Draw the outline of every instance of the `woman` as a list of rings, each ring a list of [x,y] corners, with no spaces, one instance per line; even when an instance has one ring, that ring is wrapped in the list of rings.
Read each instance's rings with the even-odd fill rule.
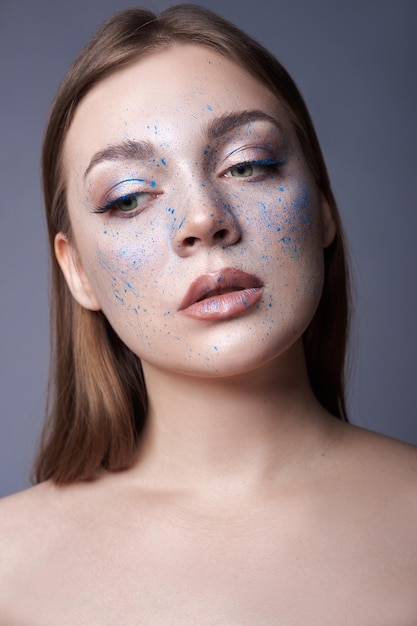
[[[2,501],[1,624],[230,624],[417,624],[416,495],[416,455],[414,447],[348,425],[345,407],[343,376],[348,317],[347,281],[341,225],[315,133],[300,94],[281,65],[248,36],[207,10],[186,5],[171,8],[158,17],[141,9],[121,12],[105,23],[68,71],[54,102],[44,140],[43,163],[45,200],[52,252],[55,355],[49,417],[35,469],[38,486]]]

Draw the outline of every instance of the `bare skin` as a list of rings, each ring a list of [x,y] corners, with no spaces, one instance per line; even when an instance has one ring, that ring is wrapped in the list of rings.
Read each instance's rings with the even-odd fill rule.
[[[266,437],[263,431],[270,407],[265,388],[256,398],[243,394],[241,404],[233,391],[223,388],[222,403],[231,412],[218,414],[204,426],[204,437],[190,441],[187,420],[194,419],[197,434],[206,419],[207,385],[195,382],[195,394],[176,423],[177,437],[169,455],[166,451],[167,440],[157,434],[129,471],[104,475],[92,482],[60,487],[46,483],[3,500],[0,507],[1,533],[0,602],[2,622],[8,626],[107,625],[185,626],[199,624],[226,626],[292,624],[405,626],[417,624],[417,456],[415,447],[342,423],[324,412],[305,392],[309,412],[304,424],[281,415]],[[202,411],[193,413],[200,396]]]
[[[293,626],[417,626],[417,451],[412,446],[345,424],[327,413],[313,395],[306,372],[301,336],[320,298],[322,251],[334,237],[334,225],[325,202],[319,195],[287,119],[271,94],[240,68],[204,49],[178,46],[150,57],[99,84],[81,103],[70,131],[67,149],[70,214],[79,250],[75,251],[62,233],[56,240],[57,255],[74,296],[85,308],[102,309],[128,346],[142,358],[149,400],[147,423],[132,467],[122,473],[103,473],[93,481],[61,486],[46,482],[0,502],[0,624],[6,626]],[[186,286],[203,272],[231,266],[261,277],[263,293],[257,306],[233,318],[214,319],[214,323],[182,316],[179,308]],[[282,134],[262,116],[233,129],[215,145],[215,157],[204,163],[199,156],[208,143],[201,130],[227,113],[259,110],[280,121],[286,141],[284,167],[265,176],[262,163],[254,166],[249,184],[242,179],[238,154],[259,153],[263,163],[266,150],[282,151]],[[124,137],[152,142],[156,157],[146,164],[129,163],[101,163],[87,172],[93,154]],[[122,217],[127,202],[116,214],[91,211],[89,197],[102,196],[115,181],[128,193],[137,192],[141,210],[130,219]],[[135,311],[136,294],[114,298],[113,281],[128,276],[146,313]],[[137,273],[131,266],[141,245],[146,261]],[[288,234],[296,240],[298,253],[285,247]],[[163,157],[165,166],[156,171],[154,163]],[[221,221],[221,246],[214,228]],[[183,227],[176,230],[172,209]],[[117,94],[122,94],[122,108],[117,108]]]

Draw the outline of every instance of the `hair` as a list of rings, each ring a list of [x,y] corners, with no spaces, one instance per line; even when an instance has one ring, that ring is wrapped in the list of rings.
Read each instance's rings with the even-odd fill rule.
[[[286,108],[311,171],[332,212],[337,228],[335,239],[324,251],[325,270],[323,292],[317,311],[303,337],[308,374],[313,391],[321,404],[336,417],[347,421],[344,390],[345,362],[349,320],[349,291],[343,232],[323,157],[311,119],[303,99],[293,80],[275,57],[260,44],[237,27],[209,10],[188,3],[170,7],[159,15],[144,9],[128,9],[115,14],[103,24],[74,61],[62,82],[54,99],[44,137],[42,157],[43,189],[51,252],[51,360],[47,415],[33,474],[36,481],[51,479],[56,483],[66,483],[94,478],[100,470],[114,471],[129,467],[146,419],[147,398],[140,360],[117,336],[101,312],[84,309],[72,297],[54,255],[54,238],[61,230],[71,240],[71,226],[67,207],[63,162],[64,143],[78,103],[98,82],[146,55],[175,43],[195,43],[212,49],[238,64],[264,84]]]

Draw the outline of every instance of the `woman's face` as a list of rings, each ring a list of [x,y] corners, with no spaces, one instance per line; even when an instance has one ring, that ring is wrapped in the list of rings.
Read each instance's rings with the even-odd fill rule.
[[[101,309],[119,336],[146,364],[173,371],[203,375],[227,375],[245,372],[291,352],[315,313],[321,294],[323,277],[323,249],[334,237],[334,225],[326,203],[320,196],[285,111],[270,92],[239,66],[205,47],[186,44],[163,49],[108,77],[90,91],[79,105],[65,143],[64,160],[68,204],[73,236],[70,244],[61,233],[56,240],[57,255],[74,296],[86,308]]]

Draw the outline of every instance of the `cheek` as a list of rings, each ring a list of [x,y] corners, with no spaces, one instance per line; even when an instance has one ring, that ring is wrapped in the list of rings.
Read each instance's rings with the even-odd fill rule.
[[[139,232],[135,232],[134,225],[126,225],[122,223],[119,229],[113,227],[109,228],[104,224],[101,232],[97,236],[91,249],[89,261],[90,280],[102,306],[102,310],[112,325],[118,324],[120,320],[127,321],[127,314],[138,316],[152,313],[160,288],[159,279],[166,257],[161,251],[162,247],[160,239],[156,240],[152,228],[147,228],[147,235],[146,240]]]
[[[319,195],[315,189],[311,190],[307,185],[296,185],[288,191],[288,197],[283,199],[275,216],[280,255],[286,265],[297,275],[307,289],[321,287],[323,277],[324,263],[321,218]]]
[[[288,257],[304,266],[307,272],[322,264],[323,255],[321,225],[320,210],[318,194],[307,187],[298,184],[294,189],[288,191],[288,197],[282,199],[275,217],[277,234],[283,257]]]
[[[257,225],[251,216],[253,230],[258,225],[260,237],[254,236],[258,250],[259,259],[270,282],[268,301],[271,318],[274,322],[282,320],[290,314],[293,321],[295,335],[300,333],[310,321],[318,305],[322,293],[324,274],[324,264],[320,204],[319,196],[315,189],[303,184],[280,186],[275,193],[266,194],[264,198],[258,201],[256,215]]]
[[[264,260],[278,260],[282,262],[298,260],[300,263],[312,261],[311,255],[319,260],[323,257],[320,208],[318,192],[308,184],[296,183],[292,184],[266,186],[258,193],[254,194],[249,206],[243,192],[240,198],[236,197],[238,208],[239,218],[242,222],[247,236],[253,244],[259,246],[264,252],[263,256]]]

